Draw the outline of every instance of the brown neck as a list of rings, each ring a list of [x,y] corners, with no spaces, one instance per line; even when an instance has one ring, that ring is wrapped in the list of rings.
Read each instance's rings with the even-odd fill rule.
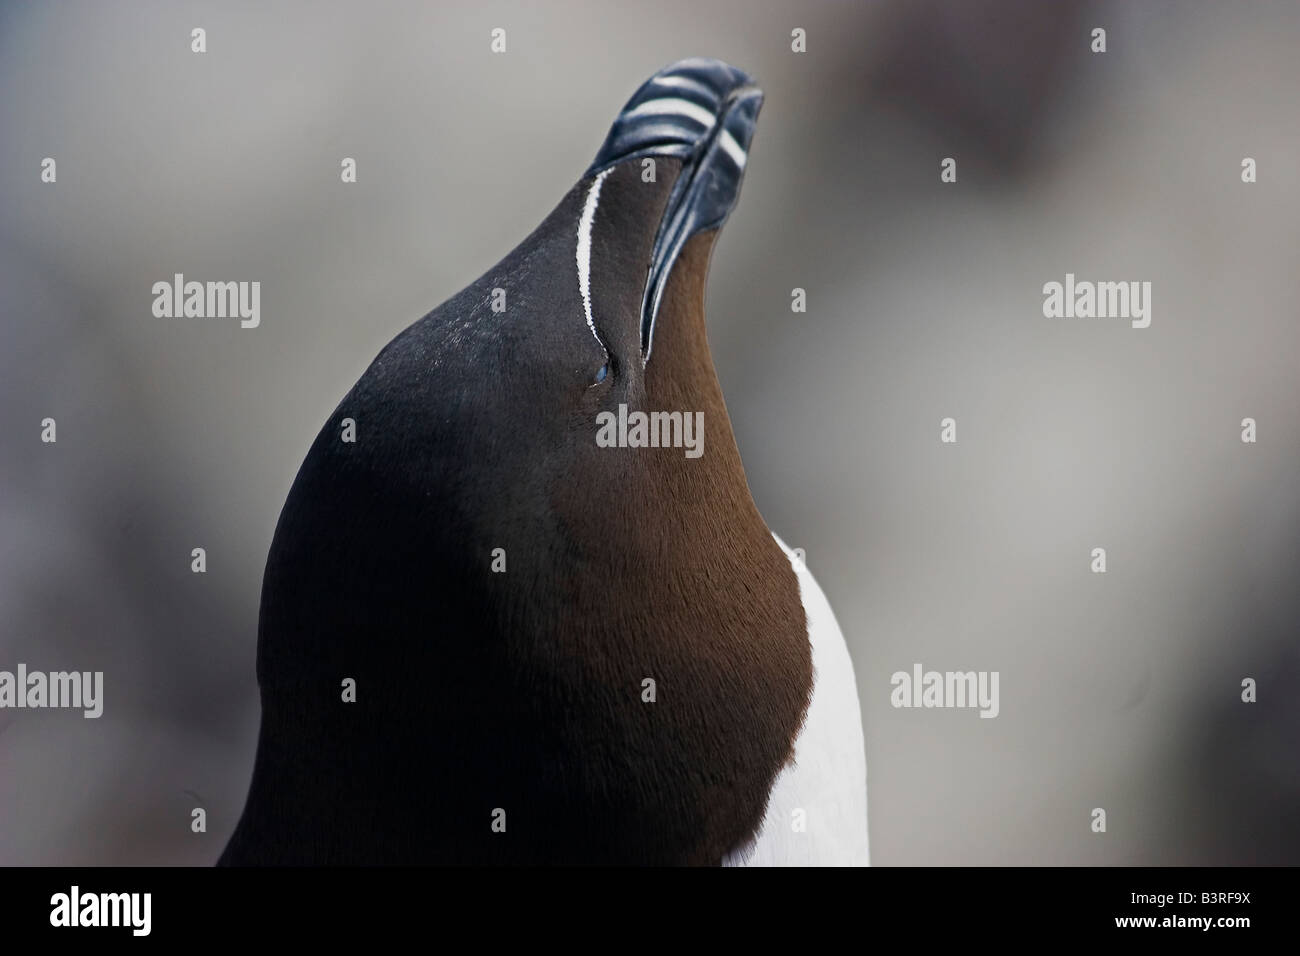
[[[610,468],[622,473],[605,487],[619,488],[614,515],[604,514],[599,535],[591,527],[593,509],[601,508],[588,491],[571,487],[560,509],[586,544],[591,573],[567,581],[569,618],[556,639],[597,676],[583,683],[607,691],[610,698],[588,712],[608,715],[608,723],[589,731],[637,757],[619,770],[633,779],[619,783],[656,794],[663,817],[641,808],[646,819],[653,817],[672,860],[713,863],[751,836],[760,823],[771,781],[789,758],[808,703],[812,680],[811,655],[797,580],[752,500],[707,343],[703,305],[708,263],[716,232],[693,236],[676,262],[658,318],[640,410],[704,414],[703,456],[688,459],[681,448],[611,450]],[[646,706],[627,694],[649,676],[661,687],[659,702]]]

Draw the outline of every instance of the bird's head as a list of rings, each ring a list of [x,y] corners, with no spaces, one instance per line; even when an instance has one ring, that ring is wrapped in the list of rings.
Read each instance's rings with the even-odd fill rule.
[[[408,532],[425,524],[423,547],[461,547],[460,563],[473,566],[498,549],[518,554],[521,575],[531,554],[542,565],[564,556],[632,567],[672,547],[688,528],[715,537],[742,522],[763,526],[751,501],[707,342],[704,320],[705,281],[714,240],[736,203],[763,94],[746,74],[715,59],[687,59],[658,72],[643,84],[619,112],[593,163],[542,224],[490,271],[390,342],[339,408],[319,440],[339,466],[371,475],[375,495],[400,504],[390,517]],[[339,443],[342,418],[356,422],[356,443]],[[630,539],[629,529],[645,529],[652,514],[655,531]]]

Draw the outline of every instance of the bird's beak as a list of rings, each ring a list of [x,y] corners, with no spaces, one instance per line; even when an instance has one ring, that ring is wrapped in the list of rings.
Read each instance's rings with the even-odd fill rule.
[[[641,306],[640,333],[643,363],[648,363],[652,351],[655,321],[672,268],[688,239],[700,232],[721,227],[736,203],[757,116],[763,100],[762,92],[745,73],[718,60],[698,58],[681,61],[659,72],[643,84],[621,110],[587,175],[593,175],[630,159],[646,157],[674,157],[682,164],[658,227]]]

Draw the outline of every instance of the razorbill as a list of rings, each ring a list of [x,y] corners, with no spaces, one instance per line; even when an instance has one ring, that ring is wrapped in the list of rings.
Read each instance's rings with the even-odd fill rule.
[[[655,73],[622,109],[590,168],[535,231],[481,278],[402,332],[383,349],[320,430],[291,488],[275,532],[264,575],[257,655],[263,721],[247,804],[221,864],[866,864],[866,777],[859,705],[848,651],[825,597],[804,564],[770,532],[752,500],[707,344],[703,297],[711,249],[738,195],[762,94],[744,73],[716,60],[691,59]],[[609,440],[612,414],[621,416],[620,440]]]

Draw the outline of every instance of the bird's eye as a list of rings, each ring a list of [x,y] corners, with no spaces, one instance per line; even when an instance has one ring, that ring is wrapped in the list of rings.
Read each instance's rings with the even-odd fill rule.
[[[604,381],[608,373],[608,364],[601,366],[599,370],[597,371],[595,379],[596,383]]]

